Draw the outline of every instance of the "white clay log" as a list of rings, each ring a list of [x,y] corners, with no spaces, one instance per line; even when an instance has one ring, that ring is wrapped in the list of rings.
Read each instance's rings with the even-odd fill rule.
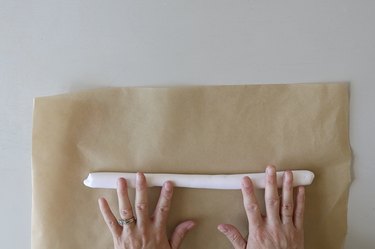
[[[165,174],[145,173],[148,187],[162,186],[164,182],[169,181],[173,182],[174,186],[179,187],[209,189],[241,189],[241,181],[244,176],[249,176],[252,181],[255,188],[265,188],[265,173],[235,174],[220,175],[184,174]],[[127,180],[128,187],[135,188],[136,173],[110,172],[92,172],[88,176],[84,181],[85,185],[92,188],[103,188],[116,189],[118,178],[122,177]],[[305,170],[294,170],[293,173],[293,186],[299,186],[310,185],[314,178],[313,172]],[[282,184],[282,178],[284,171],[279,171],[277,174],[277,186],[280,188]]]

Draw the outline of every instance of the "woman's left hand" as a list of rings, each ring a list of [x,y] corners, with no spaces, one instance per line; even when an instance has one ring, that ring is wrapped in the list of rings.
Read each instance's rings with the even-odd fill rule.
[[[167,219],[170,208],[173,191],[173,186],[171,182],[167,182],[163,185],[157,205],[153,215],[149,218],[148,211],[147,184],[145,176],[141,173],[137,173],[136,186],[136,193],[135,206],[136,220],[135,220],[132,207],[129,198],[127,190],[127,181],[123,178],[118,179],[118,186],[117,190],[119,206],[119,211],[123,226],[121,226],[111,210],[107,202],[104,198],[99,198],[99,207],[113,237],[114,245],[114,249],[123,249],[127,248],[136,249],[144,248],[151,249],[178,249],[187,232],[194,227],[195,223],[191,220],[184,221],[176,227],[170,239],[167,238],[166,227]]]

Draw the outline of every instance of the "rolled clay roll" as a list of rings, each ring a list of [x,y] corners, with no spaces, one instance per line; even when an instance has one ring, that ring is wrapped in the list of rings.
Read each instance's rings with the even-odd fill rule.
[[[265,173],[234,174],[223,175],[181,174],[167,174],[145,173],[148,187],[162,186],[167,181],[171,181],[177,187],[211,189],[241,189],[241,181],[244,176],[248,176],[252,181],[255,188],[265,188]],[[116,189],[117,185],[117,180],[121,177],[126,179],[128,187],[135,188],[136,173],[110,172],[92,172],[88,176],[84,181],[85,185],[92,188],[103,188]],[[293,173],[293,186],[310,185],[314,178],[313,172],[305,170],[294,170]],[[282,184],[282,177],[285,171],[279,171],[277,174],[277,186],[280,188]]]

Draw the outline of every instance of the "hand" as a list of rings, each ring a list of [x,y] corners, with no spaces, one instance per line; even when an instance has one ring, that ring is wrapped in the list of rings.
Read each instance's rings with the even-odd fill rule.
[[[166,225],[172,197],[173,193],[173,187],[172,183],[167,181],[163,186],[160,195],[156,208],[152,217],[148,216],[147,184],[145,176],[141,173],[137,173],[136,186],[136,191],[135,208],[137,220],[128,224],[120,225],[111,210],[107,202],[104,198],[99,198],[99,207],[107,225],[113,237],[114,245],[114,249],[177,249],[180,245],[187,232],[195,226],[194,222],[190,220],[180,223],[175,229],[169,241],[166,232]],[[128,196],[127,187],[127,181],[121,177],[118,181],[117,195],[118,194],[119,209],[121,218],[125,220],[134,217],[132,207]]]
[[[245,177],[242,181],[242,190],[243,200],[249,224],[249,234],[247,241],[243,238],[238,229],[231,225],[227,224],[219,224],[218,230],[225,234],[232,244],[235,249],[304,249],[304,244],[303,217],[304,215],[304,197],[305,199],[304,187],[301,186],[297,188],[296,202],[294,206],[293,195],[293,189],[292,185],[293,179],[293,175],[291,171],[286,171],[283,178],[282,195],[282,199],[279,197],[276,184],[276,171],[274,166],[268,166],[266,172],[265,200],[267,217],[262,216],[255,196],[253,186],[249,177]]]

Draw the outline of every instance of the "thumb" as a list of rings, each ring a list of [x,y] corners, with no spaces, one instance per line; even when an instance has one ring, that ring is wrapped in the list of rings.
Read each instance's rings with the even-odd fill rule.
[[[245,249],[246,247],[246,242],[237,228],[232,225],[228,224],[221,224],[216,228],[221,232],[227,237],[234,247],[236,249]]]
[[[175,228],[173,232],[170,240],[170,244],[172,249],[177,249],[180,245],[185,236],[186,236],[187,232],[191,230],[195,225],[195,223],[194,222],[190,220],[191,221],[186,221],[181,223]]]

